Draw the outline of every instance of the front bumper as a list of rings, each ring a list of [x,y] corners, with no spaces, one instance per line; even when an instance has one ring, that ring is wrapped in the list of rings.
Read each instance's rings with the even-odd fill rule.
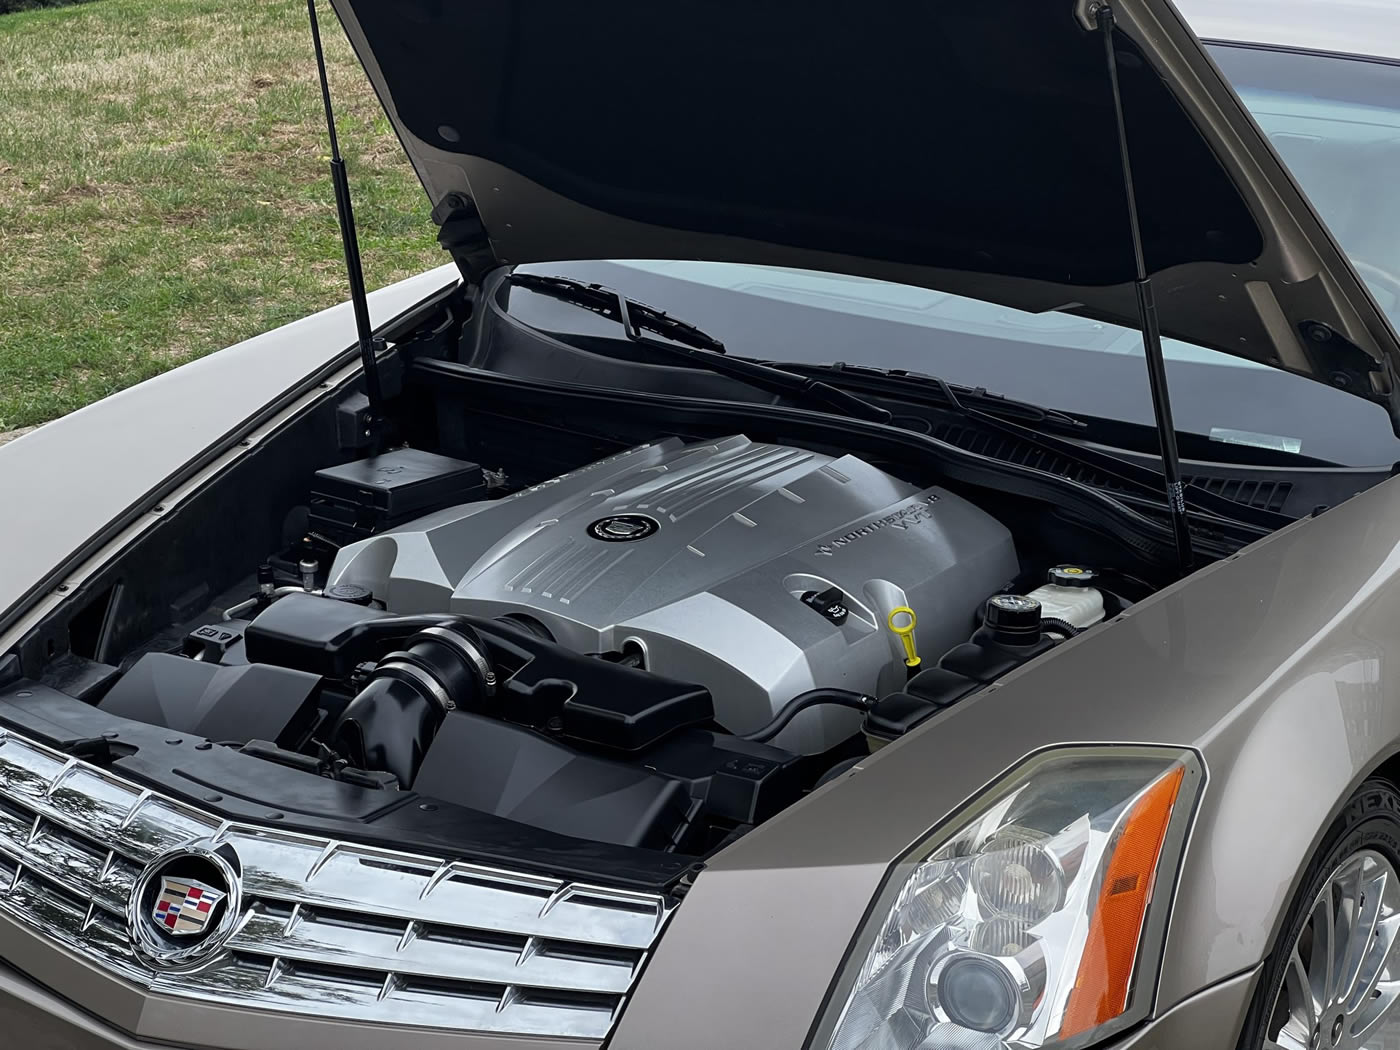
[[[386,1031],[357,1025],[218,1008],[197,1014],[173,1015],[163,1004],[152,1002],[146,1015],[152,1041],[135,1039],[74,1007],[0,962],[0,1027],[5,1044],[35,1050],[191,1050],[211,1046],[326,1048],[330,1050],[382,1050]],[[1256,969],[1202,991],[1106,1050],[1235,1050],[1258,974]],[[512,1037],[400,1031],[395,1033],[394,1046],[415,1050],[580,1050],[581,1043],[543,1042]],[[639,1047],[616,1045],[615,1050],[644,1050]]]
[[[129,1008],[136,1007],[135,1023],[146,1035],[137,1039],[105,1019],[98,1020],[1,962],[0,965],[0,1044],[32,1050],[207,1050],[211,1047],[234,1050],[266,1050],[270,1048],[297,1047],[303,1050],[384,1050],[389,1032],[379,1027],[215,1006],[192,1010],[187,1003],[147,998],[142,1002],[120,1004],[118,1018],[132,1018]],[[582,1050],[594,1044],[524,1039],[518,1037],[399,1028],[392,1031],[392,1045],[403,1050]],[[83,990],[95,991],[106,978],[102,974],[68,971],[74,982],[99,982]]]

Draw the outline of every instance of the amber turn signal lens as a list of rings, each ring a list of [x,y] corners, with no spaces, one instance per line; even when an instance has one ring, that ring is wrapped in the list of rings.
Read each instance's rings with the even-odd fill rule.
[[[1139,942],[1164,841],[1185,773],[1179,765],[1162,776],[1143,793],[1127,815],[1104,877],[1075,982],[1059,1032],[1062,1040],[1090,1030],[1121,1013],[1127,1003]]]

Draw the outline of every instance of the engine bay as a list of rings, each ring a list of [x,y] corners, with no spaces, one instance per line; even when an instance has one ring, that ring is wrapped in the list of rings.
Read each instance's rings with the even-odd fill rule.
[[[854,455],[836,456],[734,435],[710,441],[660,437],[535,484],[513,487],[472,462],[406,447],[321,469],[307,481],[305,526],[297,540],[258,565],[251,593],[204,619],[177,642],[128,655],[120,672],[74,693],[104,716],[189,736],[197,749],[224,751],[389,799],[413,796],[421,813],[443,805],[571,840],[701,858],[936,714],[1126,604],[1090,566],[1060,564],[1025,575],[1009,528],[952,490],[911,484]]]
[[[897,418],[890,427],[751,401],[753,391],[708,377],[705,398],[614,387],[632,374],[625,359],[562,346],[488,311],[467,324],[449,295],[396,322],[387,417],[374,421],[353,378],[293,417],[65,596],[0,658],[0,734],[8,729],[239,822],[644,889],[674,889],[697,864],[913,730],[927,728],[992,683],[1111,618],[1176,576],[1161,510],[1131,487],[1110,500],[1086,482],[976,452],[947,425],[998,427],[903,383],[863,391]],[[1197,537],[1204,558],[1223,556],[1266,530],[1221,517]],[[567,385],[542,376],[593,368],[599,385]],[[633,378],[657,383],[652,364]]]

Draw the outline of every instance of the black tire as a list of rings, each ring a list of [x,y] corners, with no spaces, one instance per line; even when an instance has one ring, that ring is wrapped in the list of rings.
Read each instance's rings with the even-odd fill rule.
[[[1400,869],[1400,793],[1388,782],[1370,779],[1359,788],[1327,831],[1317,854],[1306,871],[1299,892],[1289,907],[1279,939],[1266,962],[1248,1012],[1239,1044],[1239,1050],[1260,1050],[1272,1024],[1276,1033],[1277,1018],[1268,1016],[1278,1000],[1291,950],[1305,926],[1311,906],[1330,876],[1350,857],[1363,850],[1372,850],[1383,855]]]

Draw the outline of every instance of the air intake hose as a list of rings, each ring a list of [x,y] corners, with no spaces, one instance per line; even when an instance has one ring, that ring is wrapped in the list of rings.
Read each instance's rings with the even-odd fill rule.
[[[402,648],[386,654],[375,666],[367,683],[345,708],[332,732],[333,746],[361,768],[387,771],[396,777],[404,788],[411,786],[431,742],[448,713],[460,706],[471,707],[495,692],[497,678],[487,648],[477,632],[463,620],[442,616],[425,618],[426,625],[406,639]],[[397,618],[400,626],[412,618]]]

